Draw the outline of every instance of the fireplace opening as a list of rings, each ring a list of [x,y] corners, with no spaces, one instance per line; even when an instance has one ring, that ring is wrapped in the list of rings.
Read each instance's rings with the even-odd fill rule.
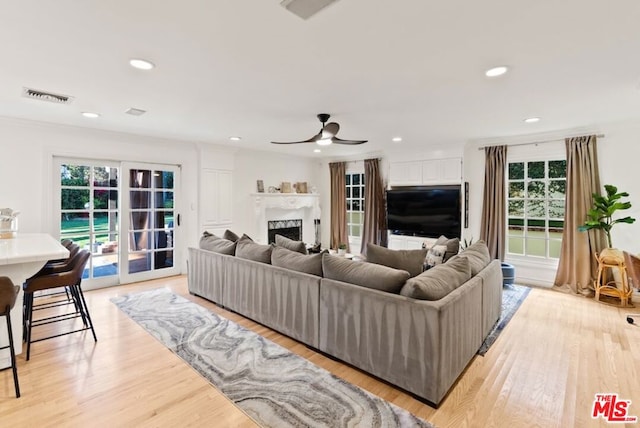
[[[302,219],[295,219],[293,220],[280,220],[268,221],[268,244],[275,243],[275,235],[281,235],[293,240],[300,241],[302,240]]]

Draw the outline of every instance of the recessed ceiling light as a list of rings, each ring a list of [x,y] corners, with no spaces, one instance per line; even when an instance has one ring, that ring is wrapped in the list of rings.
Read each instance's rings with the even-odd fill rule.
[[[504,74],[508,71],[508,67],[504,66],[500,66],[489,69],[484,73],[488,77],[495,77],[500,76]]]
[[[402,140],[402,138],[400,137],[396,137],[392,138],[392,141],[395,142],[401,142]]]
[[[135,59],[130,59],[129,63],[132,67],[143,70],[149,70],[154,69],[155,65],[149,61],[143,59],[139,59],[133,58]]]
[[[240,141],[241,139],[241,137],[236,136],[233,136],[229,137],[229,140],[234,141]]]
[[[526,123],[535,123],[541,120],[540,119],[539,117],[531,117],[524,119],[525,124]]]
[[[97,118],[101,115],[100,114],[93,112],[83,112],[81,113],[84,117],[91,118]]]
[[[321,153],[321,149],[314,149],[314,151],[313,149],[314,153]]]

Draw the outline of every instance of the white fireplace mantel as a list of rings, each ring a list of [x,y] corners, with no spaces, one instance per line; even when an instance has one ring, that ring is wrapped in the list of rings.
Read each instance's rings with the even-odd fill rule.
[[[313,219],[319,219],[321,214],[320,205],[320,194],[275,193],[253,193],[251,195],[254,200],[255,215],[257,223],[258,237],[258,242],[266,242],[267,236],[267,221],[268,219],[267,210],[299,211],[305,213],[300,216],[306,218],[305,224],[313,225]],[[313,240],[308,241],[313,242]]]

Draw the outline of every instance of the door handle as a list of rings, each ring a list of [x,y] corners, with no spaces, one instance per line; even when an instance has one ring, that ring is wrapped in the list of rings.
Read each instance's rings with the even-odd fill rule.
[[[177,226],[180,226],[181,222],[181,215],[179,214],[177,214]]]

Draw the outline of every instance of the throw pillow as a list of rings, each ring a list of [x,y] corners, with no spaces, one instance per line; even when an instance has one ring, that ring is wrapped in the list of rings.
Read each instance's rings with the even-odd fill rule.
[[[199,242],[199,247],[202,249],[222,254],[230,255],[234,255],[236,250],[236,243],[216,236],[205,231]]]
[[[248,236],[244,235],[238,240],[235,255],[240,258],[251,260],[268,264],[271,264],[271,259],[272,245],[264,245],[255,243]]]
[[[401,289],[400,294],[415,299],[436,301],[434,300],[439,300],[466,282],[471,278],[471,270],[469,260],[464,257],[457,257],[456,259],[446,263],[438,265],[433,268],[426,271],[417,277],[409,279]]]
[[[446,245],[447,249],[442,262],[445,262],[455,255],[458,254],[460,246],[460,242],[459,238],[455,238],[449,239],[442,234],[434,244],[434,246],[439,245]]]
[[[479,240],[468,247],[460,253],[460,256],[464,256],[469,259],[470,264],[471,268],[471,274],[474,275],[478,274],[481,271],[491,262],[491,257],[488,248],[484,240]]]
[[[280,246],[275,246],[272,251],[271,256],[271,263],[272,265],[300,272],[322,277],[322,253],[308,255],[299,253]]]
[[[360,261],[354,261],[341,257],[324,253],[322,259],[323,277],[330,279],[349,283],[365,287],[394,293],[398,293],[407,279],[411,276],[407,271],[395,269],[381,265]]]
[[[423,270],[423,264],[427,251],[426,249],[406,250],[394,250],[374,244],[367,244],[366,257],[368,262],[406,271],[413,277],[419,275]]]
[[[233,232],[228,229],[226,229],[222,237],[225,239],[235,242],[237,242],[239,238],[239,236]]]
[[[281,235],[277,234],[275,236],[275,244],[278,246],[283,247],[290,250],[298,252],[302,254],[307,254],[306,244],[301,241],[296,241]]]
[[[425,261],[426,268],[429,269],[444,262],[444,259],[447,252],[447,245],[434,245],[428,250]]]

